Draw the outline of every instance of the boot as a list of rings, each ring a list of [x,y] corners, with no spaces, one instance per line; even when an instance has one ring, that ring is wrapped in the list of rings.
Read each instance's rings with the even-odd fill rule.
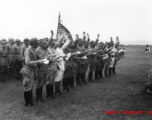
[[[65,90],[69,91],[70,82],[71,82],[69,77],[68,79],[67,77],[67,89]]]
[[[40,88],[36,88],[36,101],[37,103],[40,99]]]
[[[99,71],[95,71],[95,80],[98,80],[99,79],[98,75]]]
[[[71,77],[66,78],[68,79],[68,84],[67,82],[68,86],[68,90],[71,84]]]
[[[47,98],[50,98],[51,97],[51,93],[50,84],[47,84],[46,87]]]
[[[109,69],[105,69],[105,77],[110,77],[108,74],[109,71],[107,70]]]
[[[69,78],[70,80],[70,88],[75,88],[74,85],[74,77]]]
[[[42,91],[43,91],[43,87],[41,87],[40,86],[39,91],[40,89],[39,94],[41,102],[43,102]]]
[[[90,72],[89,75],[89,81],[92,82],[93,82],[92,79],[92,72]]]
[[[51,84],[50,87],[50,95],[53,99],[54,97],[53,88],[53,84]]]
[[[64,90],[69,91],[68,88],[68,82],[69,82],[67,78],[64,78],[63,81],[63,86]]]
[[[72,87],[72,77],[68,78],[69,80],[69,87],[72,88],[71,85]]]
[[[24,91],[24,94],[25,104],[26,108],[29,104],[29,95],[28,91]]]
[[[112,73],[112,68],[109,68],[109,76],[113,75],[112,74],[111,71]]]
[[[86,84],[85,77],[85,73],[82,73],[81,75],[81,79],[83,84]]]
[[[79,74],[77,72],[76,77],[76,84],[77,86],[79,82],[78,78],[79,80]]]
[[[109,70],[105,69],[105,77],[109,77],[107,73],[108,71]]]
[[[62,94],[62,92],[60,90],[60,81],[56,82],[55,83],[55,91],[56,89],[55,94],[57,95],[58,94]]]
[[[76,84],[77,86],[81,86],[80,81],[80,75],[81,74],[77,73],[76,78]]]
[[[4,79],[1,75],[0,82],[3,82],[4,84]]]
[[[99,78],[102,78],[102,70],[100,70],[99,73]]]
[[[113,74],[115,74],[116,76],[115,67],[113,67],[113,68]]]
[[[29,102],[32,107],[33,105],[33,93],[31,89],[29,92]]]
[[[82,86],[81,81],[81,74],[79,74],[78,81],[78,85],[81,86]]]

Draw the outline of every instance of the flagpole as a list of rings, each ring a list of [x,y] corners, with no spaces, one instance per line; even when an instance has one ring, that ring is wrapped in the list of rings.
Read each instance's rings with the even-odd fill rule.
[[[56,39],[59,37],[57,37],[58,35],[58,31],[60,19],[60,13],[59,11],[58,23],[57,28]]]

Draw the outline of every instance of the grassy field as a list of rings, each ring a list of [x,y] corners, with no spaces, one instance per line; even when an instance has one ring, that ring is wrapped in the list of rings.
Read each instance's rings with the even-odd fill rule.
[[[46,95],[44,92],[44,98],[45,102],[36,104],[36,102],[34,107],[24,107],[24,103],[22,85],[22,81],[13,80],[11,81],[7,81],[4,83],[0,83],[0,120],[152,120],[152,114],[147,116],[146,111],[152,111],[152,97],[142,93],[143,84],[147,81],[147,71],[151,68],[152,64],[152,57],[148,60],[145,59],[144,52],[145,47],[139,46],[134,46],[132,47],[127,47],[126,50],[125,58],[123,58],[118,62],[118,66],[116,70],[117,74],[115,77],[101,79],[92,83],[87,84],[87,85],[70,90],[70,92],[59,95],[54,99],[48,100],[46,99]],[[126,115],[122,114],[108,115],[107,116],[106,111],[115,111],[119,114],[119,111],[126,111],[124,110],[135,111],[142,111],[146,114],[136,115]]]

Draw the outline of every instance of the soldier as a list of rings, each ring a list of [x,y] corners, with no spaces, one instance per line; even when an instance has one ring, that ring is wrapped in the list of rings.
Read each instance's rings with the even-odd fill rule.
[[[4,76],[6,72],[8,63],[7,62],[6,46],[6,40],[4,39],[1,40],[0,54],[0,83],[1,81],[4,82]]]
[[[56,71],[55,78],[55,87],[56,91],[55,94],[61,93],[61,92],[60,88],[62,79],[64,74],[65,68],[65,63],[63,59],[63,57],[62,57],[58,59],[57,62],[57,66],[58,70]],[[60,56],[64,55],[64,52],[63,52],[65,48],[69,45],[71,41],[68,37],[64,31],[62,34],[63,35],[63,39],[62,38],[60,42],[59,40],[58,47],[56,48],[56,52],[59,56],[62,55]],[[66,40],[66,42],[64,43],[61,42],[64,40],[62,39]]]
[[[29,43],[29,39],[27,37],[26,39],[25,37],[24,42],[21,47],[20,54],[22,62],[22,68],[25,64],[25,60],[24,53],[25,51],[28,47]]]
[[[75,41],[79,40],[79,36],[80,35],[76,34],[76,38]]]
[[[83,84],[86,84],[85,75],[87,71],[89,63],[88,65],[88,59],[86,55],[87,55],[87,53],[81,58],[83,58],[81,63],[81,67],[82,71],[80,77],[81,75],[81,80]],[[89,42],[85,41],[84,40],[83,45],[80,51],[81,51],[81,53],[88,50],[88,43]]]
[[[104,60],[106,61],[104,68],[104,71],[105,77],[110,77],[109,74],[109,67],[111,59],[110,57],[110,53],[111,49],[110,50],[111,44],[112,43],[107,43],[106,46],[105,51],[107,52],[105,52],[107,56],[108,57]]]
[[[20,40],[18,39],[16,39],[16,42],[14,46],[13,44],[14,50],[14,55],[15,53],[14,58],[15,59],[14,63],[15,77],[16,79],[20,78],[19,73],[19,72],[22,67],[22,60],[20,54],[21,49]]]
[[[78,55],[73,58],[76,60],[77,60],[78,67],[76,77],[76,82],[78,87],[78,85],[81,86],[83,82],[84,85],[86,83],[85,78],[85,72],[87,71],[88,65],[88,60],[86,56],[88,52],[88,50],[86,50],[87,45],[88,46],[85,41],[82,41],[81,38],[77,44],[77,49]]]
[[[114,59],[115,54],[113,52],[110,57],[111,57],[111,59],[109,67],[109,76],[112,76],[113,74],[113,70],[115,58]]]
[[[48,65],[46,64],[38,64],[38,78],[37,82],[36,89],[37,103],[40,99],[43,103],[42,93],[43,89],[43,87],[46,83],[48,73],[49,69]],[[39,44],[39,46],[36,50],[36,52],[38,59],[43,59],[48,58],[46,59],[52,60],[49,58],[53,56],[48,54],[50,53],[47,52],[47,50],[48,49],[50,42],[51,44],[52,40],[51,38],[49,41],[46,39],[40,39]]]
[[[110,45],[113,46],[114,44],[112,37],[110,37],[111,41],[110,40]]]
[[[82,84],[81,80],[81,76],[82,70],[81,72],[82,68],[81,70],[82,66],[81,67],[82,64],[80,63],[83,63],[81,57],[78,57],[78,55],[75,57],[73,58],[77,60],[78,67],[76,77],[76,82],[77,86],[79,86],[77,85],[82,86],[81,82]],[[82,48],[83,43],[82,39],[79,39],[79,42],[77,44],[77,51],[80,53],[78,54],[82,53],[80,52]]]
[[[60,76],[58,76],[57,72],[59,68],[57,61],[58,57],[59,58],[61,57],[56,54],[59,54],[56,50],[59,45],[60,47],[61,42],[62,44],[63,37],[63,33],[58,41],[54,39],[52,43],[50,43],[50,45],[48,49],[47,50],[49,54],[53,54],[57,55],[49,64],[50,68],[49,70],[47,82],[46,84],[47,98],[51,98],[50,97],[54,98],[53,91],[53,85],[55,82],[55,87],[56,91],[55,94],[62,93],[60,89],[61,84],[60,82],[62,79],[56,82],[54,81],[57,80],[58,77],[62,77]]]
[[[92,80],[93,76],[93,72],[95,69],[95,56],[97,56],[93,53],[96,52],[94,50],[95,46],[95,42],[93,41],[92,40],[89,44],[89,49],[91,50],[88,54],[87,56],[89,61],[89,81],[94,81]]]
[[[85,32],[83,32],[83,41],[87,40],[86,39]]]
[[[63,78],[63,91],[69,92],[67,91],[69,91],[70,83],[74,81],[70,81],[72,80],[70,79],[72,76],[72,67],[73,67],[71,54],[72,50],[71,51],[70,46],[72,45],[72,41],[67,47],[67,48],[64,49],[64,53],[67,54],[69,54],[70,55],[68,60],[65,60],[65,70]]]
[[[99,54],[96,54],[95,59],[95,79],[99,80],[97,79],[99,79],[99,74],[100,76],[99,71],[101,68],[101,60],[99,56],[97,55]],[[100,49],[100,45],[98,44],[99,38],[100,35],[98,33],[97,38],[95,42],[95,52],[98,53],[96,52]]]
[[[118,61],[120,60],[118,52],[116,52],[115,55],[115,59],[113,67],[113,71],[112,69],[114,75],[116,75],[116,66]]]
[[[101,62],[100,71],[99,69],[98,75],[99,73],[99,78],[102,78],[103,77],[103,73],[105,62],[104,58],[103,60],[103,56],[105,53],[105,49],[104,51],[105,47],[105,46],[102,42],[101,45],[101,52],[99,49],[98,55],[99,53],[99,58]]]
[[[14,45],[13,47],[14,43],[14,39],[10,38],[9,37],[9,42],[6,46],[6,51],[8,60],[9,72],[9,77],[12,77],[14,74],[14,59],[15,61],[14,56],[15,58],[14,54],[15,56],[14,51]]]
[[[75,80],[74,82],[75,78],[76,74],[77,74],[78,64],[75,58],[73,57],[77,56],[77,55],[76,51],[77,47],[74,41],[70,46],[71,50],[70,48],[70,52],[72,53],[70,60],[71,58],[72,65],[72,69],[70,70],[70,74],[69,78],[70,76],[69,80],[70,88],[75,88],[75,84],[74,86]]]
[[[30,45],[25,51],[25,66],[20,70],[22,71],[20,71],[23,76],[23,82],[24,90],[25,106],[29,106],[27,105],[31,104],[29,105],[33,106],[33,99],[32,94],[33,82],[36,80],[37,76],[37,63],[42,63],[45,61],[43,60],[37,60],[36,52],[35,51],[38,46],[38,42],[37,38],[32,38],[29,43]]]
[[[53,86],[55,79],[55,74],[57,70],[57,66],[56,59],[55,59],[49,63],[50,69],[49,69],[48,73],[47,77],[48,76],[46,84],[46,89],[47,97],[49,100],[50,97],[54,98]],[[49,54],[50,55],[56,54],[54,46],[56,44],[53,42],[54,43],[50,43],[50,45],[47,50],[47,51]]]
[[[102,61],[100,55],[102,51],[100,53],[98,52],[96,56],[96,63],[95,67],[96,65],[95,72],[95,79],[97,79],[97,80],[101,77],[103,76],[99,73],[101,72],[102,73],[100,70],[103,68],[102,64],[103,66]],[[98,49],[100,49],[100,45],[96,45],[98,46],[95,46],[95,51],[97,52]]]

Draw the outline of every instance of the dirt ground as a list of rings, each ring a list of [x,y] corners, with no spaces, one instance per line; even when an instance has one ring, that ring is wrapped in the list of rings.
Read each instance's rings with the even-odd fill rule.
[[[59,95],[54,99],[47,100],[45,90],[44,88],[44,102],[34,103],[34,107],[24,107],[23,89],[21,80],[8,80],[4,83],[0,83],[0,120],[152,120],[152,114],[147,114],[147,111],[152,111],[152,96],[146,95],[147,94],[142,94],[143,84],[147,81],[147,77],[148,71],[152,66],[152,54],[149,60],[146,61],[144,51],[145,46],[133,46],[131,47],[126,47],[126,51],[125,58],[122,58],[118,63],[117,70],[116,68],[117,75],[111,78],[104,78],[89,84],[70,90],[70,92]],[[120,111],[127,111],[125,110],[132,111],[143,111],[141,115],[139,114],[119,114]],[[118,114],[106,114],[106,111],[116,111]],[[35,101],[35,95],[34,98]]]

